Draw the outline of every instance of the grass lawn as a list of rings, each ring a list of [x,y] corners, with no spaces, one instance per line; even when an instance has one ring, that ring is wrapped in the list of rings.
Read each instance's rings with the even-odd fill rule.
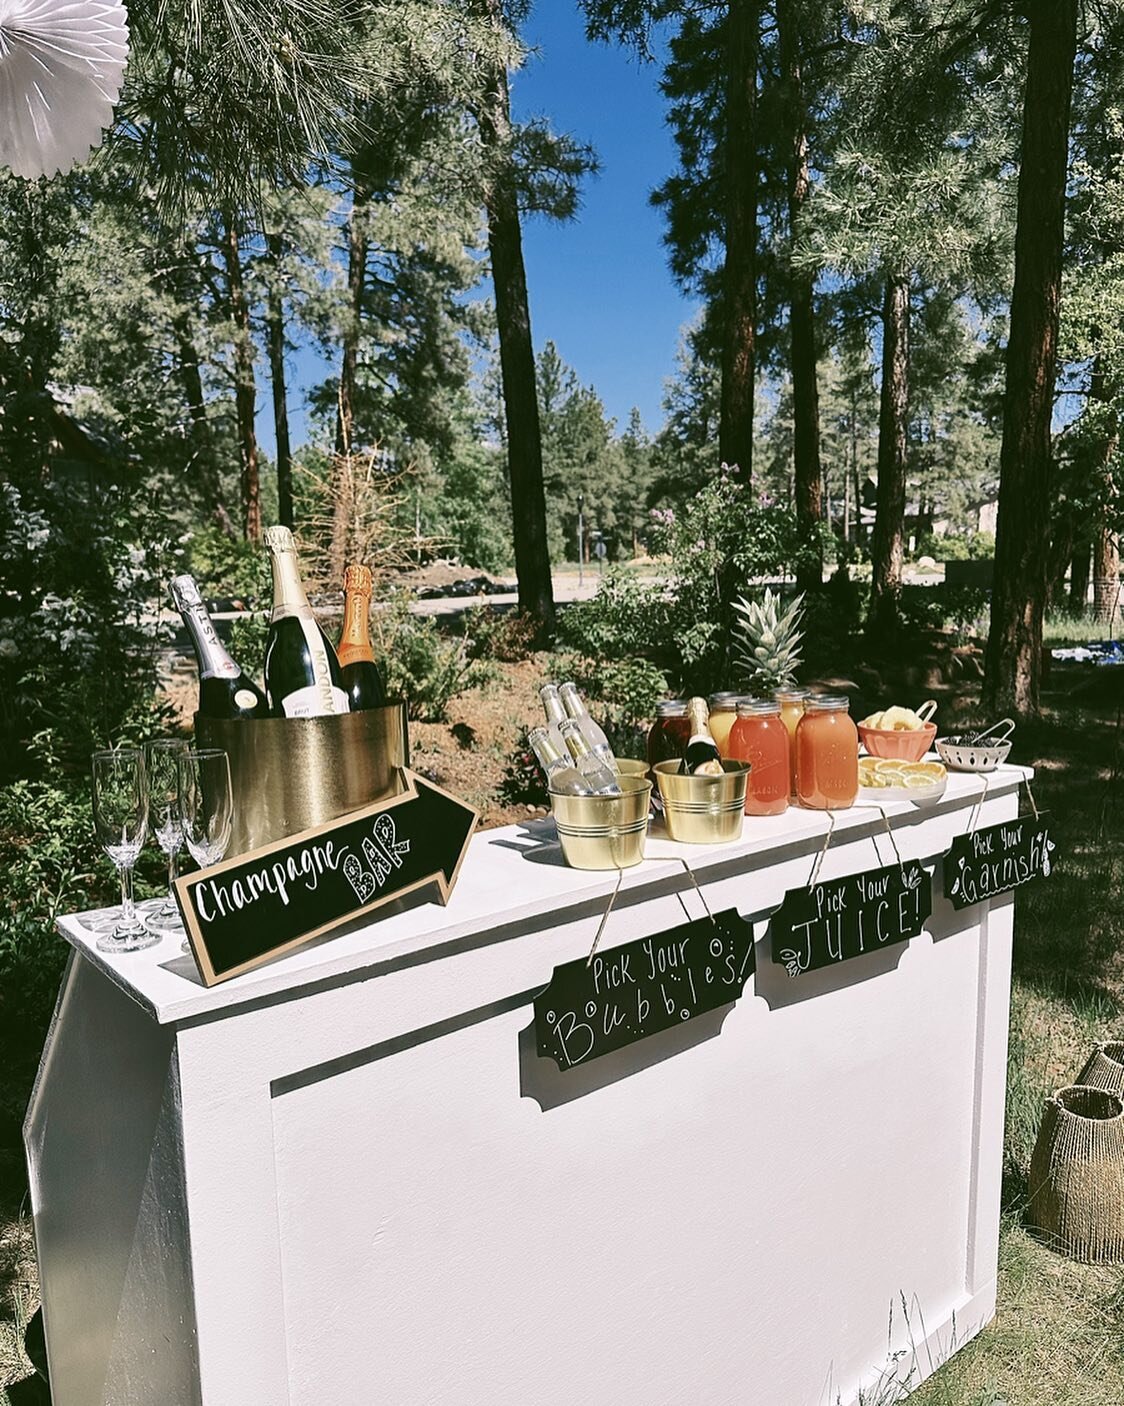
[[[1054,875],[1019,894],[1017,909],[998,1316],[995,1322],[910,1397],[911,1406],[1124,1406],[1124,1269],[1077,1266],[1038,1243],[1023,1227],[1029,1162],[1044,1097],[1077,1074],[1095,1039],[1124,1038],[1124,747],[1118,722],[1123,670],[1056,671],[1047,692],[1049,711],[1040,725],[1019,729],[1013,759],[1037,766],[1035,795],[1040,808],[1051,810],[1058,847]],[[17,1380],[30,1370],[19,1348],[21,1331],[37,1301],[29,1223],[19,1208],[18,1188],[0,1208],[0,1386]],[[505,718],[533,713],[539,668],[513,665],[501,688],[493,684],[480,699],[458,699],[454,715],[477,720],[503,696]],[[472,766],[481,789],[500,774],[505,747],[498,724],[482,734]],[[448,728],[427,730],[421,753],[440,779],[443,763],[437,740]],[[813,1406],[809,1403],[759,1403],[763,1406]],[[496,807],[492,822],[513,818]],[[888,1406],[882,1398],[865,1406]]]

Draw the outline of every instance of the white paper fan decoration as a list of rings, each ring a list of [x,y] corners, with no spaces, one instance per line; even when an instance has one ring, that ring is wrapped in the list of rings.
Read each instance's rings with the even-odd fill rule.
[[[127,54],[127,19],[122,0],[0,0],[0,166],[6,165],[19,175],[30,178],[68,169],[100,142],[102,130],[112,122],[113,106],[119,96]]]

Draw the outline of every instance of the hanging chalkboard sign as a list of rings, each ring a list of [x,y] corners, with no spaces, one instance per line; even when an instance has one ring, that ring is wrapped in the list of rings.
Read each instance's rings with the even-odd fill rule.
[[[427,884],[434,883],[440,903],[449,901],[478,813],[455,797],[405,769],[406,790],[400,795],[177,880],[177,900],[202,979],[209,986],[232,977]]]
[[[550,984],[534,999],[535,1027],[538,1055],[553,1058],[563,1071],[738,1000],[754,966],[753,925],[731,910],[635,941],[555,968]]]
[[[790,978],[897,944],[919,935],[932,911],[931,875],[917,860],[788,891],[770,923],[772,961],[785,967]]]
[[[1052,869],[1052,855],[1055,850],[1046,817],[1041,815],[1036,817],[1026,816],[979,829],[956,837],[944,860],[945,892],[956,910],[1022,886],[1038,876],[1048,877]]]

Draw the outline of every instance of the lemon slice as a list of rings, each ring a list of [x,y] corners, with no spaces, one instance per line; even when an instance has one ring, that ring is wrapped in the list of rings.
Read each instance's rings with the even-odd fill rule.
[[[912,789],[928,789],[937,783],[934,778],[924,775],[911,774],[906,776],[901,779],[901,783],[905,788]]]
[[[927,762],[920,762],[910,765],[904,774],[908,777],[924,778],[928,784],[938,783],[946,778],[947,774],[945,767],[941,763]]]

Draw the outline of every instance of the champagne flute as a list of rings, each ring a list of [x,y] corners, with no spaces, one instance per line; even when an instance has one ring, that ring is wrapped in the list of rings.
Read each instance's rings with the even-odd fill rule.
[[[168,873],[168,892],[165,897],[149,900],[139,906],[150,928],[156,932],[182,931],[182,924],[174,895],[174,885],[177,877],[178,855],[184,844],[180,760],[190,749],[188,743],[181,739],[160,739],[147,744],[145,749],[149,792],[149,815],[150,827],[160,848],[167,857]]]
[[[184,841],[197,864],[203,869],[218,862],[224,857],[231,840],[233,821],[233,799],[228,757],[222,749],[196,749],[187,751],[179,757],[182,824]]]
[[[92,760],[93,810],[96,837],[118,871],[121,885],[121,910],[109,932],[97,932],[96,945],[100,951],[121,953],[140,950],[156,943],[159,936],[149,931],[134,905],[132,872],[146,838],[148,821],[148,794],[143,752],[130,748],[94,753]]]
[[[224,857],[231,840],[233,817],[233,797],[228,757],[223,749],[195,749],[184,752],[178,759],[180,775],[180,801],[183,838],[192,857],[202,869],[217,863]],[[191,953],[190,943],[184,940],[182,951]]]

